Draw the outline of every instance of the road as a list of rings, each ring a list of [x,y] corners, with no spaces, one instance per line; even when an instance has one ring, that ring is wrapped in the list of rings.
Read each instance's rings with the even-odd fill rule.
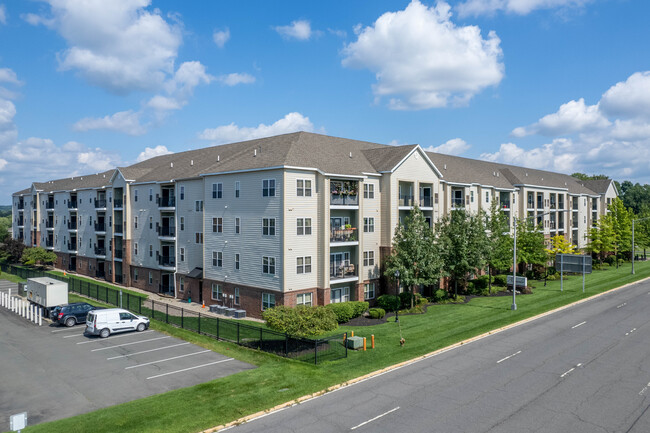
[[[426,359],[229,429],[229,433],[270,432],[442,432],[446,433],[491,432],[535,433],[548,432],[594,433],[603,432],[650,432],[650,282],[634,285]]]

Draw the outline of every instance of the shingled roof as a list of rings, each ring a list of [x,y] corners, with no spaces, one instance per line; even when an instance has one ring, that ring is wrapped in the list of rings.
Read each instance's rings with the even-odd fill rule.
[[[108,186],[115,169],[112,169],[101,173],[86,175],[72,177],[48,181],[49,182],[34,182],[33,185],[39,191],[45,192],[47,193],[55,191],[66,191],[79,189],[98,188]]]
[[[578,180],[579,183],[585,187],[599,194],[605,194],[613,180],[609,179],[597,179],[593,180]]]

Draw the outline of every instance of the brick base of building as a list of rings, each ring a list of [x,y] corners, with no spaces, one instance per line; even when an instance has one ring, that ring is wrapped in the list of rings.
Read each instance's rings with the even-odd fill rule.
[[[130,284],[129,286],[144,290],[153,293],[159,293],[159,288],[162,281],[161,277],[162,273],[159,269],[155,269],[130,265]],[[148,278],[151,272],[151,280]],[[137,270],[137,280],[135,276]]]
[[[248,316],[256,318],[262,318],[262,294],[267,293],[275,296],[275,306],[284,305],[286,294],[277,291],[242,285],[206,279],[207,280],[203,280],[202,291],[202,298],[206,305],[222,305],[231,308],[236,308],[245,310]],[[214,299],[212,296],[212,283],[221,285],[223,295],[223,299]],[[235,287],[239,288],[239,304],[235,303],[234,294]],[[232,300],[229,295],[233,295]]]

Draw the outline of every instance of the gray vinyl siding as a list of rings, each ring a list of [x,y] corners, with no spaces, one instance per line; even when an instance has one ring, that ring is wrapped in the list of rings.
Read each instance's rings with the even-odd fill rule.
[[[143,184],[139,185],[131,185],[129,221],[125,225],[128,229],[128,236],[131,240],[131,264],[149,268],[158,269],[158,265],[156,252],[161,253],[160,243],[156,229],[156,223],[160,223],[160,211],[156,199],[156,194],[160,194],[160,185],[156,184]],[[151,202],[149,199],[149,189],[153,188],[153,196]],[[149,255],[149,245],[153,245],[153,253],[151,257]],[[149,216],[153,217],[152,229],[149,225]],[[135,229],[135,217],[138,216],[138,227]],[[138,202],[134,200],[136,189],[138,192]],[[138,243],[138,255],[135,254],[135,244]]]
[[[196,212],[194,203],[198,200],[204,200],[204,179],[187,181],[180,181],[176,183],[176,259],[176,268],[178,273],[185,275],[197,267],[203,267],[203,245],[195,243],[195,232],[203,232],[203,212]],[[184,261],[180,262],[180,248],[185,248],[185,253]],[[180,217],[184,217],[184,230],[180,231]],[[180,199],[181,186],[184,188],[184,200]]]

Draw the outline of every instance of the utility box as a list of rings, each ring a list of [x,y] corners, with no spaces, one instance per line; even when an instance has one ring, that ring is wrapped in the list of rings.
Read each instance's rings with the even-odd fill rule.
[[[246,311],[244,310],[236,310],[234,313],[234,317],[238,319],[241,319],[246,317]]]
[[[356,336],[354,337],[347,337],[346,342],[347,348],[355,350],[364,348],[363,347],[363,338],[361,337]]]
[[[68,283],[46,277],[41,277],[39,278],[29,278],[27,281],[27,285],[25,290],[27,299],[33,303],[49,309],[59,305],[68,304]]]

